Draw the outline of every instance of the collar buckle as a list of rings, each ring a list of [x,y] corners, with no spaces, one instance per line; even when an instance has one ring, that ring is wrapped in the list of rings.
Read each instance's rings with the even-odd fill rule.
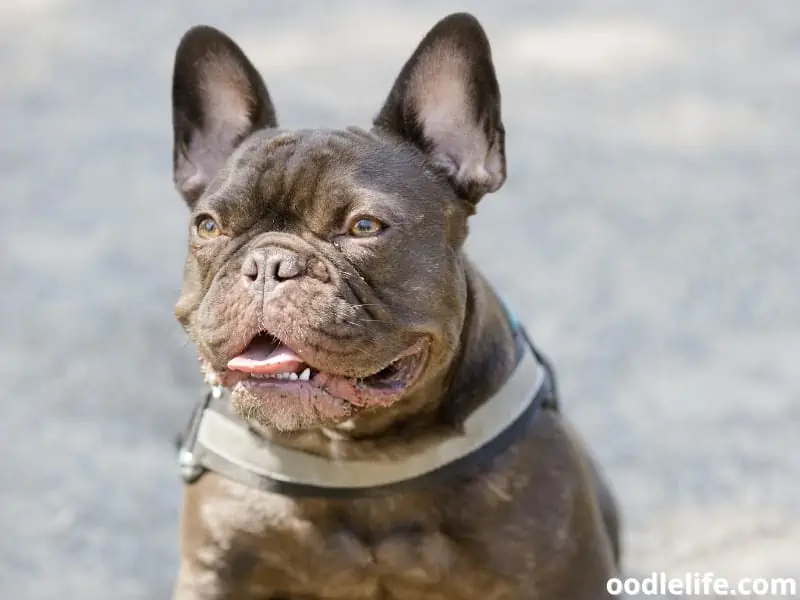
[[[204,413],[213,400],[219,400],[222,395],[222,387],[217,385],[212,387],[209,391],[205,393],[200,403],[195,407],[185,433],[179,436],[177,460],[180,476],[186,484],[191,484],[198,480],[207,470],[195,451],[199,429]]]

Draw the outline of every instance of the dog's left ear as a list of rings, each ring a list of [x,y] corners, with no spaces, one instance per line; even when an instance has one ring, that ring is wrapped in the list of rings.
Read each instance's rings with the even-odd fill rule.
[[[501,98],[488,39],[482,27],[475,17],[465,13],[457,13],[444,18],[429,31],[401,71],[382,109],[374,121],[375,126],[399,135],[428,154],[433,164],[447,176],[459,195],[473,205],[485,194],[498,190],[506,180],[505,132],[501,119]]]

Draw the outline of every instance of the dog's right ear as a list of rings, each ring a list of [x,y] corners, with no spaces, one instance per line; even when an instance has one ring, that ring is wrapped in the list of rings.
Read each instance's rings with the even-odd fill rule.
[[[176,52],[172,88],[172,117],[174,137],[173,156],[173,176],[176,187],[188,204],[192,206],[202,194],[209,182],[244,138],[259,129],[277,126],[275,111],[263,79],[239,47],[226,34],[207,26],[196,26],[189,30],[181,39]]]

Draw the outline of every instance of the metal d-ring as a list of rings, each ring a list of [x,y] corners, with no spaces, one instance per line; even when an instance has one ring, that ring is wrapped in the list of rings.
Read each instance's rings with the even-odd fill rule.
[[[200,462],[194,451],[201,421],[205,412],[212,400],[220,399],[223,391],[222,386],[214,385],[204,395],[201,401],[195,408],[179,449],[177,459],[180,475],[186,484],[190,484],[196,481],[206,470]]]

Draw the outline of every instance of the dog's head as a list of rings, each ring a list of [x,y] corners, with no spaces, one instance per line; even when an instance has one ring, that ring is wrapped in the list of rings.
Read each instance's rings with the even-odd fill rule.
[[[176,315],[197,347],[208,378],[231,388],[234,407],[266,426],[289,430],[341,424],[360,412],[390,407],[443,374],[456,356],[464,322],[467,290],[462,252],[469,217],[479,199],[504,184],[506,168],[498,86],[485,33],[473,16],[455,13],[439,22],[425,37],[402,70],[370,130],[281,130],[265,83],[239,47],[223,33],[206,26],[187,31],[177,50],[173,77],[174,182],[190,209],[189,250]]]

